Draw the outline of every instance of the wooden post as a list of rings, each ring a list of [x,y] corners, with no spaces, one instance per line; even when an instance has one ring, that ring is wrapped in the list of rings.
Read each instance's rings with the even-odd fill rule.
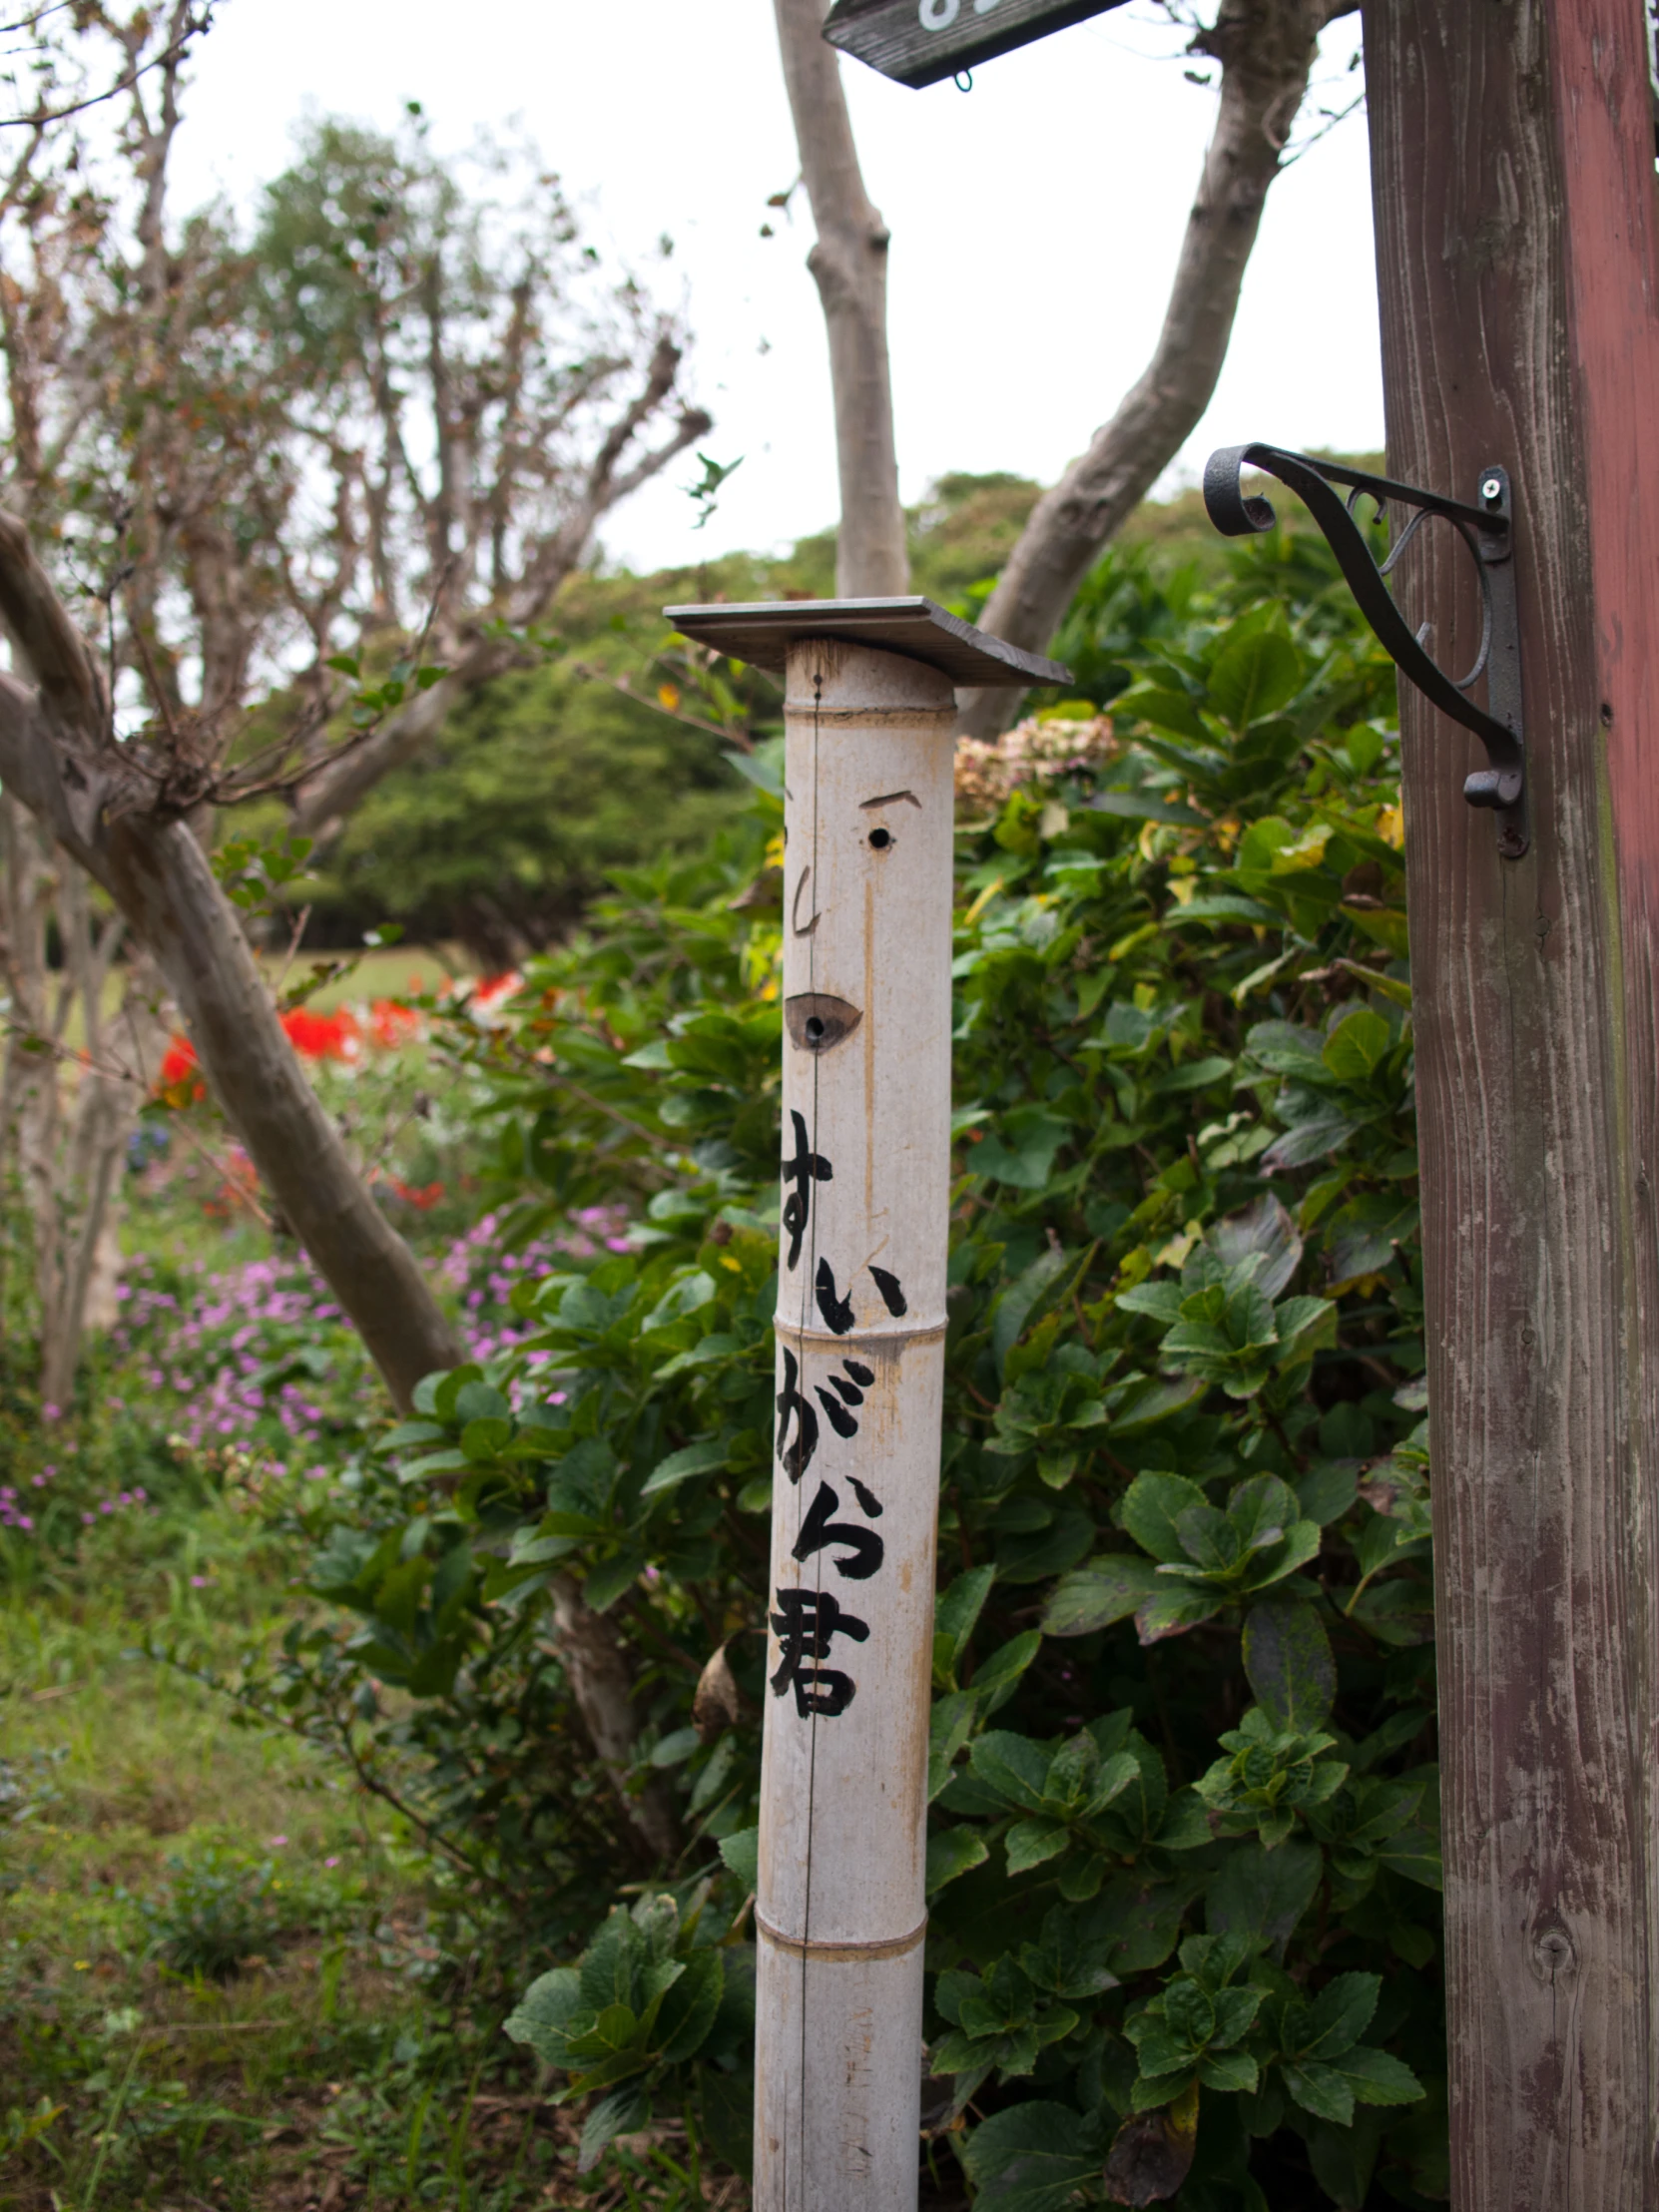
[[[1459,789],[1477,749],[1402,687],[1411,947],[1415,998],[1436,1541],[1453,2192],[1457,2212],[1639,2212],[1659,2205],[1659,289],[1652,121],[1641,0],[1365,0],[1366,52],[1391,474],[1472,500],[1483,467],[1507,467],[1515,501],[1531,846],[1520,861],[1499,859],[1490,819],[1465,808]],[[1411,620],[1431,619],[1441,665],[1473,658],[1462,553],[1444,543],[1423,545],[1402,591]]]
[[[948,1221],[954,683],[1057,681],[1065,672],[997,646],[919,600],[746,609],[668,609],[681,630],[749,659],[787,657],[783,1164],[768,1698],[761,1812],[755,2194],[756,2212],[901,2212],[917,2200],[921,2064],[925,1818]]]

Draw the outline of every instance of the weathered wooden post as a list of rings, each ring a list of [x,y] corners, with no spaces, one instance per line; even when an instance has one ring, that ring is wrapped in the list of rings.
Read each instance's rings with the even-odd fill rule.
[[[1390,468],[1463,494],[1490,462],[1507,467],[1517,521],[1520,656],[1526,695],[1529,853],[1507,864],[1444,771],[1456,735],[1402,691],[1436,1525],[1453,2192],[1458,2212],[1644,2212],[1659,2205],[1659,213],[1643,0],[1366,0],[1364,20]],[[1432,546],[1407,593],[1409,619],[1468,629],[1449,544]]]
[[[1270,510],[1239,490],[1240,465],[1262,466],[1303,494],[1407,680],[1401,690],[1435,1527],[1453,2201],[1459,2212],[1652,2212],[1659,2203],[1659,206],[1643,0],[1536,0],[1508,7],[1455,0],[1364,0],[1390,473],[1390,483],[1260,445],[1215,455],[1205,495],[1224,530],[1264,527]],[[1421,536],[1394,612],[1332,482],[1452,522]],[[1471,766],[1458,722],[1485,740],[1486,766]]]
[[[1066,681],[1065,671],[985,637],[921,599],[667,609],[682,633],[786,676],[785,1025],[778,1382],[769,1658],[757,1917],[760,1949],[755,2184],[756,2212],[900,2212],[917,2198],[923,1960],[925,1804],[943,1358],[949,1157],[954,686]]]

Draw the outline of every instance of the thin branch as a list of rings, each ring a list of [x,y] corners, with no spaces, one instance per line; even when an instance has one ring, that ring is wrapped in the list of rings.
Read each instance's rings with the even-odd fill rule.
[[[105,104],[137,86],[142,78],[158,68],[164,68],[182,58],[192,41],[211,27],[211,5],[204,8],[200,17],[193,18],[184,34],[171,46],[149,60],[136,65],[122,78],[106,90],[58,110],[38,110],[26,115],[0,117],[0,128],[28,128],[38,131],[49,125],[61,122]]]

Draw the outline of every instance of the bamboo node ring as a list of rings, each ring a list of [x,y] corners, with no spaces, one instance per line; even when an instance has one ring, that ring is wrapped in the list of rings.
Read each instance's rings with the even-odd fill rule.
[[[802,1959],[853,1962],[901,1956],[914,1949],[924,1939],[928,1924],[926,1916],[909,1934],[893,1938],[849,1941],[789,1936],[774,1927],[757,1911],[755,1917],[756,1930],[770,1945]]]

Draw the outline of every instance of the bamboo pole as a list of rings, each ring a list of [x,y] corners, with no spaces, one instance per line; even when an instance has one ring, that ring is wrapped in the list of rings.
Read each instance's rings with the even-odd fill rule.
[[[760,1836],[755,2212],[905,2212],[918,2193],[927,1752],[944,1348],[949,1169],[954,683],[1064,681],[1064,670],[1001,646],[919,599],[752,608],[667,610],[684,632],[786,673],[783,1174],[767,1701]]]
[[[829,640],[790,649],[787,688],[784,1156],[786,1188],[778,1306],[778,1455],[773,1514],[770,1679],[762,1790],[759,1932],[756,2205],[775,2212],[887,2212],[915,2201],[919,2121],[926,1765],[942,1381],[948,1188],[953,687],[917,661]]]

